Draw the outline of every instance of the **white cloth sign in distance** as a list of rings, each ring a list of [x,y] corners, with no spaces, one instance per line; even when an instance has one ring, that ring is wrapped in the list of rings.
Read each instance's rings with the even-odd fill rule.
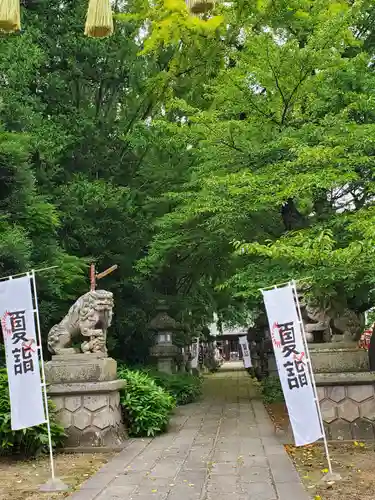
[[[248,340],[246,336],[240,336],[239,338],[239,342],[242,350],[244,367],[248,368],[252,367],[252,364]]]
[[[199,338],[197,338],[195,342],[192,345],[192,355],[191,366],[193,369],[197,369],[198,368],[199,358]]]

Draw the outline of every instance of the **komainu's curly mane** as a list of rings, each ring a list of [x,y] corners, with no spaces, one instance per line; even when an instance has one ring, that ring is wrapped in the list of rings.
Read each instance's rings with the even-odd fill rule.
[[[61,322],[52,327],[48,335],[48,349],[53,354],[58,354],[58,352],[70,347],[75,339],[84,337],[85,341],[81,347],[84,352],[101,352],[106,353],[106,336],[107,330],[111,323],[114,303],[112,293],[104,290],[96,290],[88,292],[77,299]]]

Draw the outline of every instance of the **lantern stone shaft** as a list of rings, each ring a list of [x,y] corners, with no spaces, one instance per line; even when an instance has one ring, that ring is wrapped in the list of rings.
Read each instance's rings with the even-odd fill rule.
[[[167,373],[173,373],[175,370],[175,359],[179,352],[177,347],[173,343],[173,334],[181,329],[181,325],[168,315],[168,307],[165,303],[160,303],[157,308],[157,314],[149,324],[149,330],[155,334],[155,345],[151,348],[150,353],[152,357],[156,358],[158,370]]]

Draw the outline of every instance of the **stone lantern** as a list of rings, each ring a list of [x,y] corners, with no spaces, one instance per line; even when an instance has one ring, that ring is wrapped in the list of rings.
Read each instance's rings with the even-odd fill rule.
[[[175,359],[179,352],[178,348],[173,343],[173,333],[174,333],[182,329],[181,325],[168,315],[168,306],[164,303],[160,303],[157,307],[157,313],[153,320],[149,323],[149,329],[155,334],[156,340],[155,344],[150,351],[151,356],[157,359],[157,366],[159,371],[169,373],[173,373],[174,369]]]

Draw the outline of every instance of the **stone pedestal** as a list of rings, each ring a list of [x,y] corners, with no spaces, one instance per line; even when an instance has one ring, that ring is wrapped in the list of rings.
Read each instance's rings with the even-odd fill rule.
[[[375,441],[375,373],[369,372],[368,352],[359,348],[352,342],[347,343],[342,342],[338,343],[310,344],[310,356],[314,372],[320,406],[327,439],[331,441]],[[288,434],[288,442],[293,442],[291,428]]]
[[[375,440],[375,374],[369,372],[368,355],[367,351],[360,349],[353,343],[328,343],[310,345],[310,352],[312,364],[314,371],[320,405],[327,438],[332,441],[355,440]]]
[[[319,400],[323,419],[328,439],[333,441],[356,440],[375,440],[375,373],[358,372],[356,373],[323,373],[315,375]]]
[[[48,393],[56,406],[58,420],[64,427],[67,434],[66,447],[71,450],[82,451],[97,449],[120,449],[126,437],[126,433],[121,412],[119,391],[125,387],[125,381],[116,380],[117,362],[111,358],[103,357],[93,354],[74,354],[69,353],[55,356],[45,365]]]

